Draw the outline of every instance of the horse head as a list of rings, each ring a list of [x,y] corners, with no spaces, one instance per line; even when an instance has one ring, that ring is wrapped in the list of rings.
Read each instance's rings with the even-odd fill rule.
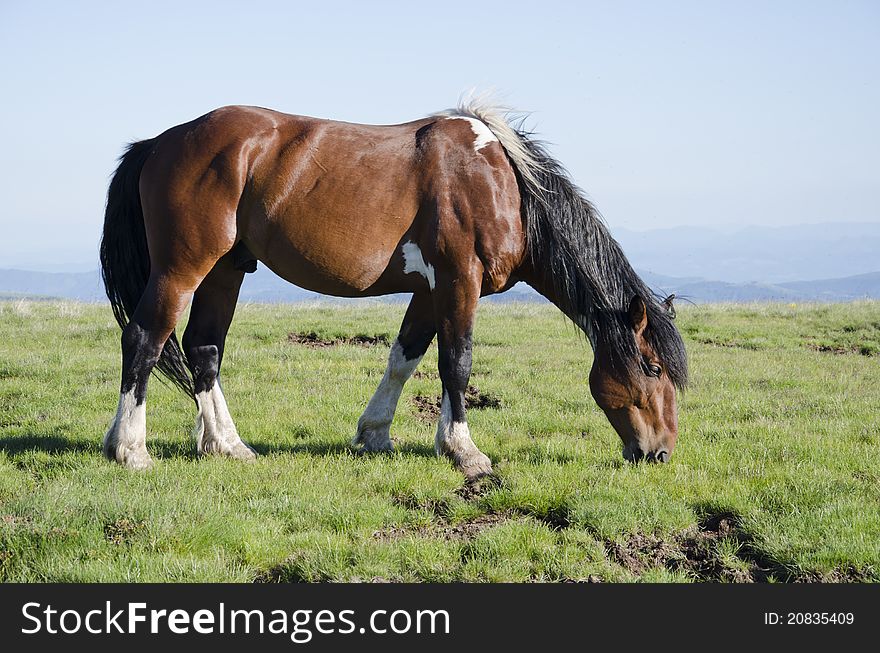
[[[639,358],[623,370],[615,366],[607,349],[600,347],[596,350],[589,380],[592,394],[623,442],[623,456],[627,461],[636,462],[643,459],[652,462],[668,462],[676,443],[678,432],[676,385],[657,349],[646,303],[639,297],[634,297],[630,303],[623,320],[635,341]],[[662,304],[667,316],[674,315],[671,296]]]

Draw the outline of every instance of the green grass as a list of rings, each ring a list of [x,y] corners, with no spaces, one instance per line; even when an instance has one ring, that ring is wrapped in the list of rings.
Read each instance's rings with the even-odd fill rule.
[[[108,308],[75,303],[0,302],[0,580],[17,581],[490,581],[880,580],[880,303],[682,307],[677,318],[691,356],[692,386],[680,399],[680,441],[670,464],[660,466],[624,464],[618,438],[588,393],[589,347],[556,310],[546,306],[481,306],[476,330],[472,384],[502,401],[502,408],[470,411],[474,440],[494,461],[498,477],[471,491],[447,461],[433,456],[434,425],[422,418],[411,398],[439,394],[434,346],[404,391],[392,432],[398,450],[392,455],[357,456],[349,445],[357,420],[383,373],[388,347],[344,344],[317,350],[288,342],[287,333],[314,333],[327,338],[396,334],[405,306],[240,306],[229,337],[223,375],[225,392],[242,436],[262,454],[256,463],[196,458],[189,435],[195,414],[191,401],[153,379],[148,402],[148,444],[157,465],[146,473],[131,473],[102,459],[100,442],[118,400],[119,333]]]

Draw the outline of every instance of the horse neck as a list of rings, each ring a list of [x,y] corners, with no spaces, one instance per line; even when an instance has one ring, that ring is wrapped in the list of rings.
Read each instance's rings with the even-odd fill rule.
[[[579,328],[586,336],[595,350],[596,346],[596,339],[591,331],[587,316],[576,308],[569,305],[568,301],[557,293],[553,280],[549,278],[543,266],[537,271],[531,261],[527,259],[517,272],[517,277],[522,280],[551,302]]]

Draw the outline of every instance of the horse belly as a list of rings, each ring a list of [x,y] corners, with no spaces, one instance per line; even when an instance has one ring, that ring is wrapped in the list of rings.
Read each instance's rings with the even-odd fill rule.
[[[352,297],[414,291],[412,280],[403,273],[404,265],[398,245],[412,223],[415,211],[412,216],[374,216],[367,214],[349,217],[308,211],[294,215],[287,215],[283,221],[271,225],[262,246],[248,244],[255,255],[279,276],[296,285],[315,292],[337,296]]]
[[[292,244],[274,246],[270,255],[255,252],[257,258],[276,274],[290,283],[311,291],[339,297],[355,297],[386,294],[397,292],[411,292],[405,278],[394,274],[391,265],[393,252],[375,251],[366,252],[357,257],[333,258],[304,252]]]
[[[297,285],[322,293],[344,296],[406,292],[410,281],[404,274],[400,247],[406,234],[411,233],[419,208],[420,175],[412,145],[415,126],[369,127],[337,123],[311,123],[298,131],[287,133],[276,143],[270,165],[258,165],[254,173],[254,183],[244,205],[252,208],[247,219],[240,221],[247,245],[255,255],[280,276]]]

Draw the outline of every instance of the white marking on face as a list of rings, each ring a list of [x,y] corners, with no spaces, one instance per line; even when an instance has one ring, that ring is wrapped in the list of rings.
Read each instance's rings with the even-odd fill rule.
[[[474,148],[475,152],[479,152],[484,147],[493,142],[499,141],[498,139],[485,123],[475,118],[467,116],[451,116],[447,119],[453,120],[455,119],[468,121],[475,135]]]
[[[359,421],[359,432],[365,429],[373,431],[381,431],[383,435],[387,435],[396,410],[403,387],[421,361],[421,355],[409,361],[405,356],[402,346],[395,339],[390,352],[388,362],[384,376]]]
[[[413,272],[421,274],[427,281],[431,290],[435,288],[435,278],[434,269],[432,265],[426,263],[418,246],[414,242],[410,241],[402,245],[402,251],[404,258],[404,274],[414,273]]]

